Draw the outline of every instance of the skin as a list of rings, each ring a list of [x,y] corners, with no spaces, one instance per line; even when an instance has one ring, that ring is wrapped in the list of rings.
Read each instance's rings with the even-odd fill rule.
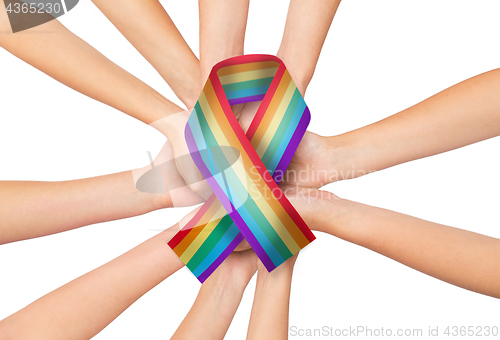
[[[150,166],[135,170],[91,178],[70,181],[56,182],[0,181],[0,240],[1,244],[58,233],[92,224],[131,217],[147,213],[154,210],[179,206],[188,206],[201,203],[202,199],[188,188],[172,162],[164,163],[172,157],[171,145],[167,142],[160,152],[154,162],[157,167],[166,164],[167,183],[175,184],[163,194],[145,193],[136,189],[134,179],[139,177],[151,168]]]
[[[340,171],[348,169],[350,164],[360,164],[352,177],[357,177],[361,174],[450,150],[498,135],[496,115],[499,103],[496,95],[499,85],[497,69],[457,85],[413,107],[379,122],[347,134],[335,137],[325,138],[309,134],[296,155],[292,167],[299,168],[309,163],[318,165],[318,169],[335,169],[338,173],[333,177],[301,184],[319,186],[333,181],[351,177],[347,175],[339,175]],[[289,196],[294,205],[313,228],[342,238],[382,254],[411,267],[452,284],[484,294],[496,297],[500,296],[498,268],[499,240],[482,235],[422,220],[390,211],[340,199],[329,193],[324,193],[322,198],[315,198],[314,204],[306,203],[298,192]],[[72,307],[67,320],[59,321],[71,324],[67,331],[92,337],[96,331],[73,325],[75,309],[87,314],[77,316],[82,319],[96,317],[95,310],[90,311],[78,305],[83,301],[106,301],[113,292],[118,291],[126,297],[121,309],[108,303],[112,310],[104,311],[103,322],[99,321],[95,323],[101,329],[140,295],[143,291],[169,274],[164,272],[162,277],[155,277],[146,285],[133,286],[133,293],[129,295],[123,291],[126,287],[116,286],[111,290],[101,286],[96,298],[92,292],[83,299],[74,298],[70,300]],[[2,322],[1,329],[6,338],[15,332],[28,332],[21,327],[27,320],[36,320],[41,330],[36,334],[44,334],[45,327],[57,328],[48,320],[38,323],[38,315],[43,310],[61,308],[62,303],[52,303],[59,300],[66,301],[76,294],[69,294],[75,286],[80,291],[88,286],[83,277],[51,294],[50,298],[43,298]],[[268,311],[280,321],[275,324],[284,325],[283,313],[254,302],[253,324],[259,324],[258,316]],[[209,299],[211,293],[203,293],[198,304],[207,305],[224,302]],[[149,259],[149,253],[156,253],[152,242],[150,247],[143,247],[144,251],[136,253]],[[234,304],[222,318],[224,325],[231,321],[230,312],[235,309]],[[308,83],[307,77],[297,76],[297,83],[305,92],[304,84]],[[271,284],[257,284],[263,292],[255,294],[264,297]],[[120,285],[118,281],[111,278],[100,281]],[[32,338],[32,334],[19,333],[21,338]],[[289,69],[301,64],[288,61]],[[304,189],[309,194],[318,194],[314,189]],[[314,148],[320,150],[316,153],[303,151]],[[335,156],[322,158],[323,153]],[[132,258],[125,258],[129,267]],[[47,337],[56,338],[54,334],[48,333]],[[249,337],[253,335],[250,322]],[[86,278],[92,283],[92,274]],[[63,339],[72,335],[64,333]],[[141,277],[149,275],[141,271]],[[468,132],[457,135],[457,131]],[[157,244],[166,242],[167,237]],[[432,117],[434,124],[429,126]],[[285,299],[287,294],[279,297]]]
[[[140,215],[154,210],[164,205],[163,199],[168,200],[168,197],[163,198],[158,195],[152,195],[136,191],[130,171],[116,174],[66,182],[0,182],[0,199],[3,203],[0,208],[0,244],[48,235],[65,231],[91,224]]]
[[[253,258],[246,261],[255,261],[256,257],[248,243],[244,240],[229,257],[206,282],[202,287],[197,298],[190,311],[174,335],[172,339],[193,339],[202,337],[208,339],[219,339],[223,338],[238,307],[244,290],[255,269],[248,269],[247,263],[238,265],[240,271],[234,272],[237,268],[226,270],[236,262],[234,258],[235,254],[252,254]],[[293,266],[296,260],[296,256],[269,274],[258,259],[258,275],[256,289],[247,338],[252,339],[287,339],[289,302]],[[209,7],[205,0],[200,2],[200,36],[201,64],[203,79],[206,79],[213,65],[222,60],[234,56],[243,54],[243,47],[245,27],[248,10],[248,1],[230,3],[233,7],[231,11],[237,15],[226,16],[220,15],[225,19],[222,25],[215,25],[219,20],[215,20],[221,12],[214,10],[218,6],[222,6],[219,2],[214,6],[212,2]],[[260,103],[256,102],[233,107],[233,111],[240,122],[244,131],[248,129]],[[224,274],[234,277],[240,277],[239,284],[227,285],[228,278]],[[313,44],[318,50],[318,56],[327,33],[324,31],[323,38]],[[279,49],[291,54],[293,50],[284,48],[292,39],[288,37]],[[307,80],[299,89],[303,94],[308,84]],[[315,65],[317,57],[307,60]],[[310,72],[310,78],[314,71],[314,67],[303,73]],[[243,19],[237,22],[226,23],[237,18]],[[246,272],[241,274],[241,267],[247,268]],[[287,21],[287,25],[292,27],[293,23]],[[223,47],[211,50],[212,46]],[[233,28],[228,30],[225,24]],[[225,9],[231,8],[226,4]],[[328,22],[326,30],[330,27]],[[293,10],[299,10],[298,6]],[[314,138],[313,134],[308,135]]]
[[[227,331],[241,301],[245,289],[253,275],[258,271],[256,288],[248,332],[247,339],[287,339],[289,302],[293,267],[297,256],[290,259],[269,274],[253,251],[249,249],[241,252],[233,252],[205,282],[201,287],[198,295],[192,307],[171,339],[211,339],[215,340],[224,338]]]
[[[211,192],[191,159],[182,156],[188,154],[184,136],[184,127],[189,113],[165,98],[153,89],[112,62],[84,41],[65,28],[59,21],[55,20],[19,33],[12,34],[3,2],[0,6],[0,46],[19,58],[60,82],[83,94],[119,110],[155,128],[165,135],[172,146],[176,161],[183,160],[177,164],[177,170],[193,191],[207,199]],[[139,1],[127,1],[117,7],[112,2],[96,0],[95,3],[122,33],[157,70],[187,107],[193,108],[201,89],[200,64],[159,2],[155,0]]]
[[[283,60],[299,91],[303,96],[313,76],[319,56],[331,24],[341,0],[330,1],[324,0],[305,1],[301,0],[292,0],[290,3],[282,41],[276,56]],[[312,182],[308,165],[312,164],[330,169],[331,164],[322,164],[325,158],[331,157],[328,139],[308,131],[307,130],[288,168],[293,172],[305,171],[308,175],[306,183],[290,181],[290,177],[285,176],[282,181],[283,185],[289,185],[294,184],[303,186],[315,184],[319,187],[319,183]],[[244,131],[247,131],[260,104],[258,101],[241,105],[236,105],[233,109]],[[241,51],[239,43],[232,53],[242,52],[244,36],[240,33]],[[249,249],[249,244],[244,240],[236,250]],[[311,20],[303,20],[304,16]],[[203,57],[201,63],[203,69]]]
[[[119,110],[155,128],[165,135],[172,145],[176,160],[183,159],[183,163],[177,164],[178,171],[194,191],[205,198],[209,196],[210,189],[203,180],[192,160],[181,156],[188,153],[183,133],[187,118],[179,120],[185,111],[161,95],[153,89],[112,62],[84,41],[65,28],[59,21],[55,20],[19,33],[12,34],[3,2],[0,6],[0,46],[19,58],[60,82],[83,94]],[[139,1],[126,1],[117,7],[113,2],[97,0],[93,1],[119,30],[158,71],[188,108],[193,108],[201,89],[200,67],[199,62],[159,2],[155,0]]]
[[[309,1],[299,0],[291,0],[282,41],[277,54],[286,64],[299,90],[303,95],[313,75],[323,44],[340,1],[315,0],[313,6]],[[209,75],[212,68],[218,62],[228,58],[244,54],[244,43],[249,4],[249,0],[199,0],[200,18],[200,58],[201,78],[204,84]],[[201,181],[202,176],[191,163],[178,164],[180,172],[187,183],[197,183],[189,186],[194,192],[207,199],[211,191],[206,183]],[[251,121],[258,107],[252,103],[233,105],[232,110],[243,126]],[[162,129],[169,131],[179,131],[178,127],[186,123],[175,120],[169,120],[169,126]],[[313,149],[319,137],[309,133],[305,138],[311,145],[305,148]],[[174,146],[174,154],[179,155],[186,150],[187,146]],[[304,15],[311,20],[303,20]]]
[[[314,230],[321,231],[367,248],[390,258],[414,269],[449,283],[478,293],[500,298],[500,239],[495,238],[427,221],[395,212],[338,198],[332,193],[305,188],[289,188],[287,196],[304,219]]]
[[[288,328],[289,306],[293,268],[297,258],[298,253],[270,273],[265,268],[259,260],[258,265],[258,272],[253,305],[248,328],[247,339],[271,340],[288,339]]]
[[[182,339],[223,339],[228,329],[241,301],[245,288],[257,269],[257,263],[258,259],[252,249],[240,252],[233,252],[202,285],[198,295],[193,305],[181,324],[171,339],[173,340]]]
[[[479,234],[423,220],[391,211],[341,199],[330,193],[313,189],[331,182],[356,177],[416,159],[430,156],[458,148],[496,136],[500,134],[500,100],[497,95],[500,90],[500,70],[498,69],[474,77],[449,88],[416,105],[378,122],[339,136],[325,138],[311,134],[306,134],[291,162],[289,170],[309,172],[305,181],[299,177],[285,177],[282,187],[289,199],[313,230],[322,231],[372,250],[431,276],[469,290],[494,297],[500,298],[500,259],[500,240]]]
[[[341,0],[291,0],[287,16],[283,37],[277,55],[285,64],[300,92],[304,95],[306,89],[313,76],[320,53],[335,14]]]
[[[121,1],[118,7],[113,1],[99,0],[92,1],[101,11],[158,72],[169,85],[180,100],[189,108],[193,108],[201,90],[201,79],[199,61],[187,44],[167,13],[158,0],[135,0]]]
[[[205,83],[213,66],[220,61],[232,57],[244,54],[244,42],[246,26],[248,14],[249,0],[199,0],[200,32],[200,64],[203,83]]]
[[[149,166],[131,171],[91,178],[62,182],[0,181],[0,198],[5,203],[0,206],[0,244],[8,243],[57,233],[97,223],[136,216],[164,208],[194,205],[203,202],[203,197],[197,194],[193,189],[209,188],[208,184],[199,178],[187,185],[178,170],[180,164],[164,163],[174,157],[173,147],[167,142],[153,163],[157,166],[166,164],[167,183],[176,183],[163,194],[153,194],[141,192],[136,189],[134,181],[152,167]],[[250,103],[237,116],[246,131],[260,103]],[[192,162],[191,158],[183,156],[181,164],[186,165],[186,169],[196,169],[193,163],[191,168],[185,163]],[[237,249],[242,250],[250,248],[245,240]],[[183,151],[182,155],[187,155],[187,151]]]
[[[180,228],[176,225],[152,238],[112,261],[74,280],[37,300],[21,310],[0,322],[0,338],[4,340],[31,339],[67,339],[84,340],[92,338],[111,322],[127,308],[144,294],[181,268],[183,264],[169,247],[167,243]]]
[[[438,154],[500,135],[500,96],[500,69],[495,69],[459,83],[411,107],[375,123],[338,136],[326,137],[310,134],[306,134],[288,168],[296,173],[303,171],[307,172],[307,176],[285,176],[282,184],[317,188],[335,181],[359,177],[369,173],[387,168],[413,160]]]
[[[320,53],[340,1],[320,0],[309,1],[301,0],[291,0],[289,7],[283,37],[277,55],[285,64],[299,90],[303,96],[313,76]],[[242,54],[248,9],[248,1],[236,1],[222,0],[214,1],[200,0],[200,44],[202,79],[206,79],[213,65],[222,59]],[[307,164],[317,164],[317,170],[325,168],[330,169],[338,164],[322,164],[324,155],[330,156],[331,144],[328,139],[307,131],[288,169],[299,171],[304,170],[309,171]],[[247,130],[258,108],[258,103],[247,103],[231,107],[238,118],[245,132]],[[318,187],[320,183],[308,183]],[[305,183],[298,183],[304,186]]]
[[[498,135],[496,115],[499,103],[496,94],[499,88],[499,70],[494,70],[461,83],[434,96],[425,101],[384,120],[344,135],[326,138],[309,134],[299,149],[292,165],[299,168],[307,163],[321,165],[320,160],[325,160],[324,169],[334,169],[338,173],[333,177],[318,181],[311,186],[319,186],[333,181],[362,175],[371,171],[382,169],[414,159],[425,157],[450,150]],[[318,192],[313,189],[301,189],[315,195],[314,204],[305,203],[299,194],[288,196],[301,214],[314,229],[329,233],[373,250],[420,271],[455,285],[490,296],[499,297],[498,276],[499,240],[494,238],[426,221],[390,211],[340,199],[331,194],[323,192],[321,198],[317,198]],[[355,172],[350,175],[345,172],[353,164],[359,164]],[[317,153],[299,151],[311,149],[318,144],[322,146]],[[259,311],[259,304],[255,303],[254,308]],[[322,157],[324,153],[333,157]],[[303,83],[298,76],[298,84]],[[457,134],[457,130],[467,132]],[[434,125],[427,125],[432,120]],[[302,161],[308,157],[308,162]]]
[[[151,126],[165,134],[170,142],[172,141],[173,156],[175,157],[177,169],[190,189],[205,199],[207,199],[212,194],[212,190],[198,169],[191,157],[184,157],[190,154],[184,135],[185,127],[188,121],[191,111],[184,111],[167,117],[166,117],[151,124]]]
[[[84,41],[65,28],[59,21],[53,20],[44,24],[16,34],[9,34],[10,28],[3,1],[0,5],[0,32],[0,46],[9,52],[58,81],[85,95],[119,110],[147,124],[169,115],[183,110],[168,100],[144,83],[112,62]]]

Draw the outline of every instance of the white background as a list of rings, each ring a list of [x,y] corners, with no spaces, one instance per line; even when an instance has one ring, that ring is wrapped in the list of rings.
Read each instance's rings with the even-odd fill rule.
[[[306,98],[312,114],[310,130],[323,135],[340,134],[387,117],[467,78],[500,66],[500,1],[418,0],[344,0],[334,20]],[[148,163],[147,151],[157,153],[165,141],[159,133],[120,112],[88,98],[64,86],[0,49],[0,180],[69,180],[117,172],[144,166]],[[295,268],[290,311],[290,325],[302,328],[365,326],[376,328],[427,328],[431,326],[500,326],[497,300],[461,289],[420,273],[373,252],[328,235],[317,233],[318,240],[301,253]],[[342,197],[500,238],[499,196],[500,139],[495,138],[459,150],[402,165],[357,179],[333,184],[327,188]],[[179,220],[190,208],[158,211],[130,219],[94,225],[56,235],[0,246],[0,320],[52,290],[109,261]],[[172,335],[195,299],[200,284],[187,269],[183,268],[144,296],[98,335],[95,339],[164,339]],[[113,61],[177,103],[172,92],[155,71],[97,9],[89,0],[82,0],[78,6],[60,20],[71,30]],[[275,53],[279,45],[286,17],[288,1],[251,0],[245,53]],[[161,1],[193,50],[198,54],[198,16],[197,1],[169,1]],[[252,279],[226,338],[241,339],[245,337],[255,284]]]

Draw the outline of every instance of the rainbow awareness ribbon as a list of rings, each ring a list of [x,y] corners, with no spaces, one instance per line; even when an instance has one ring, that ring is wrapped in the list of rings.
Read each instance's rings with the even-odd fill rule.
[[[284,64],[279,58],[269,55],[247,55],[227,59],[215,65],[185,127],[186,142],[194,162],[214,192],[188,223],[167,243],[202,284],[245,238],[266,268],[270,272],[314,240],[314,235],[278,186],[310,122],[310,112]],[[262,101],[246,134],[242,131],[230,105]]]

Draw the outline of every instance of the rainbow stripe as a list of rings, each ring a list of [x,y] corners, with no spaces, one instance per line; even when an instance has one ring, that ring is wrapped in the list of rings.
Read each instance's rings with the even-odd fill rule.
[[[267,269],[270,272],[316,238],[279,188],[278,184],[306,130],[310,120],[310,113],[302,97],[281,60],[273,56],[263,55],[247,55],[222,61],[214,67],[186,126],[185,134],[187,143],[194,161],[214,192],[192,219],[168,244],[199,280],[203,283],[245,237]],[[229,105],[261,100],[263,100],[246,135],[241,128]],[[224,152],[220,151],[222,146],[228,146]]]

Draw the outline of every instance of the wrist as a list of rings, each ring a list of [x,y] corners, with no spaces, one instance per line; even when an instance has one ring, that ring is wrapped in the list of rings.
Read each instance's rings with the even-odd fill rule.
[[[200,65],[202,81],[203,82],[202,86],[204,86],[207,79],[214,65],[226,59],[237,56],[243,55],[244,51],[242,42],[238,41],[225,41],[220,43],[216,46],[220,46],[220,48],[216,50],[208,52],[202,53],[200,57]],[[201,50],[209,50],[206,48],[201,48]]]
[[[210,294],[220,298],[230,295],[234,297],[242,296],[249,282],[257,269],[257,261],[254,252],[250,250],[243,251],[234,253],[206,280],[202,286],[202,291],[210,291]]]
[[[155,253],[153,256],[154,259],[158,259],[158,268],[157,272],[162,274],[162,281],[168,277],[176,272],[183,267],[184,267],[184,263],[180,259],[169,246],[168,243],[175,235],[180,229],[179,223],[163,231],[156,236],[156,244]]]
[[[167,139],[171,141],[180,138],[184,139],[184,130],[190,115],[191,110],[180,110],[175,113],[170,114],[159,119],[149,124],[149,125],[157,130],[163,134]]]
[[[282,60],[291,76],[300,93],[304,96],[308,85],[312,78],[312,75],[315,69],[309,70],[305,66],[305,65],[292,56],[298,55],[294,51],[290,51],[290,50],[285,43],[282,43],[276,55],[276,56]]]
[[[173,203],[169,193],[148,193],[139,191],[134,184],[134,191],[129,194],[134,198],[136,208],[137,207],[142,207],[141,210],[145,213],[162,209],[173,207]]]
[[[264,285],[269,288],[277,286],[278,287],[283,288],[283,285],[290,284],[292,279],[294,265],[297,257],[296,255],[286,261],[278,267],[271,272],[268,272],[266,268],[262,265],[259,265],[259,269],[257,275],[257,285]]]
[[[200,298],[206,298],[212,300],[212,303],[218,305],[223,305],[235,301],[241,300],[245,289],[248,283],[243,280],[239,280],[232,275],[216,275],[216,274],[211,277],[201,286],[199,294]]]
[[[328,213],[318,213],[316,219],[312,225],[313,229],[319,231],[327,233],[352,243],[357,244],[364,244],[365,240],[369,237],[371,225],[369,216],[371,213],[370,208],[373,209],[372,207],[359,203],[337,197],[333,195],[328,199],[327,207],[319,207],[320,210]]]
[[[164,193],[154,193],[144,192],[137,188],[137,181],[152,168],[151,164],[142,168],[131,170],[127,176],[126,181],[129,183],[127,187],[127,196],[130,197],[130,201],[133,202],[133,206],[140,209],[144,213],[155,211],[161,209],[173,207],[172,199],[168,191]]]
[[[337,181],[360,177],[375,171],[368,161],[369,152],[363,145],[361,141],[351,137],[347,134],[342,135],[327,137],[323,147],[323,152],[326,163],[323,167],[329,175],[325,184]]]
[[[167,65],[182,65],[178,68],[169,68],[168,72],[172,73],[173,75],[176,86],[175,92],[177,96],[184,104],[188,110],[193,109],[199,97],[203,86],[201,77],[200,62],[193,54],[192,56],[192,60],[187,61],[177,60],[173,60]]]
[[[149,105],[144,105],[144,109],[147,115],[147,121],[143,120],[145,123],[150,124],[156,121],[160,120],[177,112],[183,111],[181,108],[161,95],[157,94],[152,96],[149,101],[148,100]]]
[[[176,91],[176,95],[182,102],[188,110],[192,110],[196,104],[198,100],[204,84],[201,84],[201,77],[200,72],[196,78],[181,78],[183,79],[178,78],[176,81],[178,85],[177,85],[180,89]]]
[[[285,296],[289,295],[289,291],[291,284],[293,273],[294,266],[298,256],[298,254],[296,254],[290,258],[283,263],[272,271],[269,273],[260,260],[258,263],[257,280],[256,284],[257,286],[257,290],[261,291],[276,297],[283,293]]]
[[[153,208],[153,211],[163,209],[169,208],[173,207],[173,204],[172,199],[169,193],[164,193],[162,194],[150,194],[150,201]]]

